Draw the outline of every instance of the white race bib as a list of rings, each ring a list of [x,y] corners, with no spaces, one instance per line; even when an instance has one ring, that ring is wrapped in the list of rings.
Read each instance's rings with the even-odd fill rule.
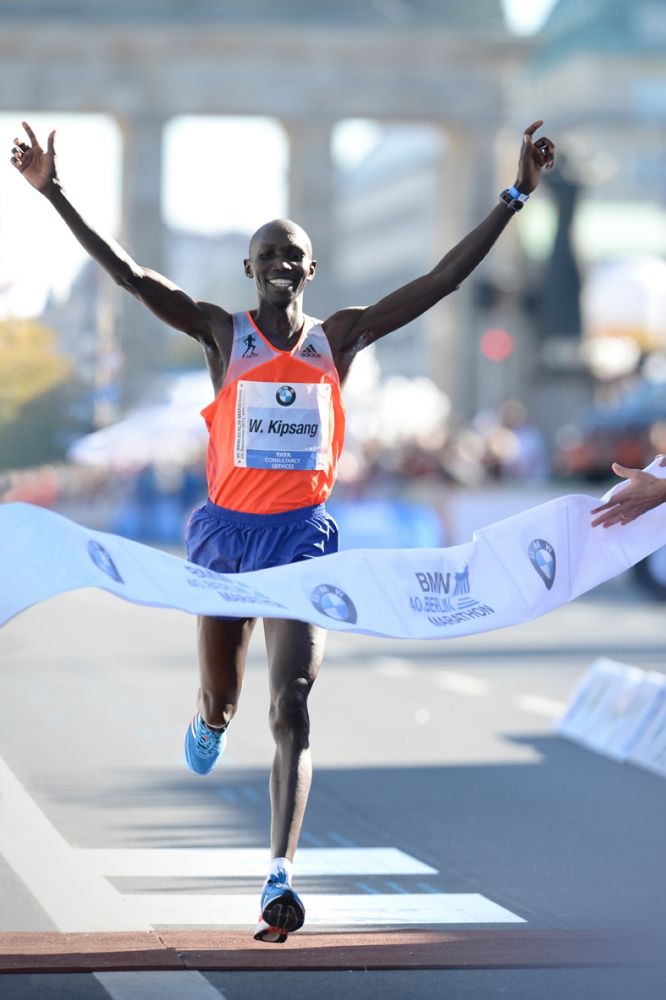
[[[284,470],[322,470],[328,466],[331,385],[326,383],[269,383],[239,380],[237,384],[237,397],[235,413],[235,434],[234,465],[238,467]]]

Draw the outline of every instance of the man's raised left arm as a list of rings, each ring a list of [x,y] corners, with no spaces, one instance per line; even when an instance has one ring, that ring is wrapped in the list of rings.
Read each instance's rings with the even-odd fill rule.
[[[445,255],[432,270],[389,294],[370,307],[342,310],[325,322],[324,328],[330,340],[340,351],[360,349],[417,318],[458,287],[486,256],[511,219],[538,185],[542,170],[551,168],[554,161],[554,144],[545,136],[534,142],[533,135],[544,123],[540,120],[531,124],[524,132],[515,184],[501,194],[499,202],[482,222]]]

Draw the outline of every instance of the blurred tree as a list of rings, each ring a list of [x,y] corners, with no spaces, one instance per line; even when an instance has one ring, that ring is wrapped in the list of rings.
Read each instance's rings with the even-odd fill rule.
[[[61,459],[68,443],[77,432],[74,428],[68,430],[81,388],[69,378],[72,363],[58,351],[55,335],[51,330],[30,319],[12,319],[0,322],[0,469],[20,468]]]
[[[90,391],[79,383],[67,381],[32,399],[22,407],[15,420],[0,425],[0,470],[15,470],[62,462],[72,441],[93,429],[90,419]],[[84,412],[86,419],[81,419]]]
[[[31,319],[11,319],[0,322],[0,427],[16,420],[23,406],[30,401],[40,396],[64,382],[71,370],[71,362],[58,352],[54,332]]]

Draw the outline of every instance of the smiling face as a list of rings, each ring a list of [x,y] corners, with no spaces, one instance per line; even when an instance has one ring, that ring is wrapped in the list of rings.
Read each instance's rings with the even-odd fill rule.
[[[280,219],[265,224],[251,238],[248,258],[244,262],[245,272],[248,277],[254,279],[259,297],[277,306],[284,306],[302,295],[307,282],[313,279],[317,262],[312,259],[311,242],[306,232],[294,223]]]

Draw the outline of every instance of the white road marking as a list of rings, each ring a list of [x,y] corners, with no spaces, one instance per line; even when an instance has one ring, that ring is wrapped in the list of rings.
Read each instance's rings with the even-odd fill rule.
[[[519,696],[514,699],[513,704],[519,710],[553,719],[561,718],[566,709],[566,703],[540,695],[532,695],[528,694]]]
[[[122,849],[101,849],[79,848],[73,850],[79,863],[88,872],[111,877],[177,877],[200,878],[255,877],[263,880],[269,861],[269,848]],[[438,871],[396,848],[300,848],[298,852],[297,870],[299,876],[394,875],[435,875]]]
[[[445,690],[455,693],[478,697],[486,696],[490,694],[490,685],[483,679],[459,672],[446,670],[438,671],[434,676],[434,680],[437,686]]]
[[[325,926],[417,924],[524,923],[523,919],[480,894],[406,893],[384,894],[308,894],[303,897],[307,912],[306,924],[308,928]],[[259,896],[250,894],[204,894],[155,893],[127,896],[125,900],[135,908],[137,913],[154,925],[201,925],[236,926],[253,923],[257,917]]]
[[[463,672],[450,670],[437,670],[425,673],[437,687],[452,693],[466,695],[472,697],[489,697],[493,693],[491,684],[484,679]],[[512,698],[512,705],[519,710],[548,718],[556,719],[561,718],[567,707],[565,702],[538,695],[525,694]],[[377,659],[375,669],[384,676],[399,679],[404,679],[413,675],[417,669],[409,661],[391,657]],[[429,721],[429,715],[422,714],[428,710],[419,710],[415,715],[416,721],[423,724]]]
[[[383,657],[375,661],[375,667],[376,671],[385,676],[397,679],[402,679],[413,676],[416,668],[407,660],[395,657]]]
[[[119,893],[104,876],[222,877],[264,874],[268,849],[87,849],[71,847],[35,803],[5,763],[0,758],[0,852],[59,931],[116,931],[149,930],[156,925],[192,925],[239,926],[255,923],[259,897],[252,894]],[[479,894],[411,893],[315,894],[307,895],[308,927],[490,923],[523,923],[523,919]],[[303,848],[299,854],[299,875],[434,875],[438,871],[395,848]],[[112,981],[113,989],[104,988],[117,1000],[151,997],[205,1000],[208,983],[191,977],[181,982],[189,989],[171,994],[130,973]],[[174,988],[178,974],[169,972],[164,974]]]
[[[85,870],[80,864],[73,850],[28,794],[4,761],[0,757],[0,853],[33,896],[59,931],[91,931],[150,930],[150,925],[136,913],[104,878]]]
[[[97,972],[92,975],[103,987],[113,1000],[185,1000],[225,1000],[224,994],[216,988],[199,971],[158,971],[150,972],[131,971],[127,972]]]

